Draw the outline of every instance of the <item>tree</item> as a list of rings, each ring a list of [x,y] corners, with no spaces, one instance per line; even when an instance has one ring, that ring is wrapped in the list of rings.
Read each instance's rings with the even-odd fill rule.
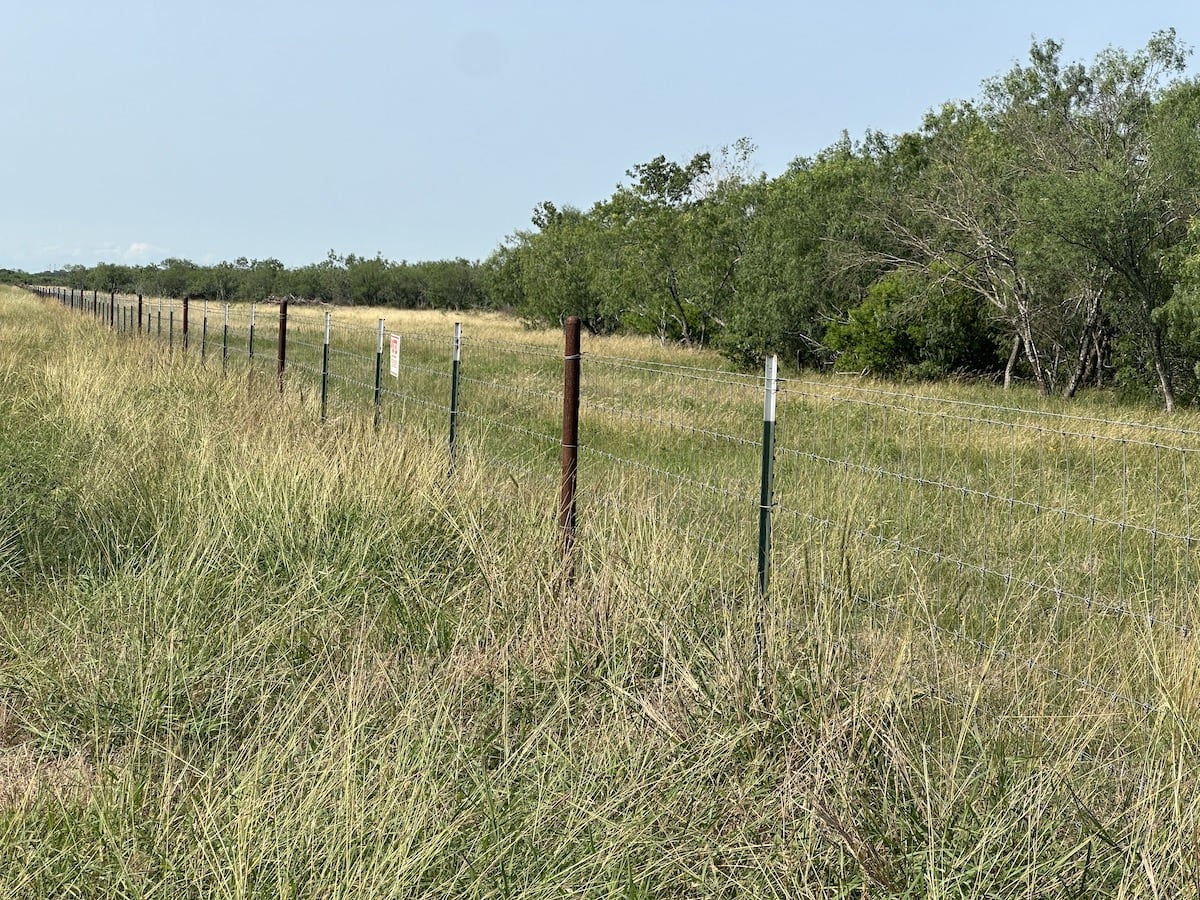
[[[604,305],[595,285],[599,233],[596,223],[576,208],[568,206],[560,210],[552,202],[546,201],[534,208],[533,223],[539,231],[532,233],[519,233],[513,264],[518,265],[525,302],[521,313],[531,322],[557,324],[567,316],[579,316],[583,325],[593,334],[610,333],[620,325],[620,315]]]
[[[779,352],[800,365],[824,364],[831,356],[823,337],[828,324],[843,319],[849,309],[862,301],[871,282],[887,269],[877,258],[886,237],[874,212],[874,196],[891,191],[908,179],[914,164],[911,142],[889,143],[876,134],[857,148],[845,134],[840,141],[813,158],[799,158],[777,179],[757,183],[745,203],[753,212],[746,216],[747,231],[744,249],[739,258],[727,326],[718,342],[724,355],[745,366],[757,366],[765,355]]]
[[[1172,248],[1183,238],[1190,218],[1200,212],[1200,106],[1195,83],[1170,80],[1183,72],[1189,52],[1171,30],[1155,34],[1145,48],[1131,55],[1113,48],[1102,52],[1090,67],[1060,65],[1060,45],[1051,41],[1033,45],[1030,66],[1018,66],[996,85],[996,95],[1038,114],[1037,127],[1021,131],[1020,151],[1038,170],[1031,186],[1029,209],[1038,225],[1076,253],[1101,289],[1108,316],[1127,337],[1131,360],[1126,369],[1152,377],[1169,412],[1176,407],[1175,373],[1169,354],[1161,309],[1172,296],[1172,279],[1164,263]]]

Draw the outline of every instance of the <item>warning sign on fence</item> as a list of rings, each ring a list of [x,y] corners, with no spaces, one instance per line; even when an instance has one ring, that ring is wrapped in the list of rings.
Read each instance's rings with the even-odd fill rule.
[[[398,380],[399,374],[401,336],[393,333],[390,337],[390,374]]]

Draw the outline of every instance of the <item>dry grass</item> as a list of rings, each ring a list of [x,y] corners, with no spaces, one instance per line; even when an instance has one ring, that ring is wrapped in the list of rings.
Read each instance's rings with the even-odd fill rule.
[[[454,481],[447,480],[440,409],[426,431],[402,427],[396,398],[378,435],[351,392],[322,428],[298,378],[281,400],[261,373],[113,337],[69,315],[9,292],[0,296],[0,455],[6,506],[0,556],[0,693],[9,802],[0,802],[0,894],[7,896],[715,896],[1168,897],[1196,892],[1196,667],[1191,638],[1127,610],[1184,616],[1195,588],[1167,545],[1191,507],[1188,493],[1165,497],[1172,441],[1132,446],[1128,426],[1098,426],[1093,440],[1065,438],[1037,406],[952,419],[977,389],[913,394],[902,404],[853,405],[842,379],[793,380],[783,401],[776,561],[761,661],[756,655],[753,563],[758,387],[693,354],[670,358],[721,375],[717,381],[595,364],[590,402],[610,408],[589,439],[612,455],[587,458],[579,588],[560,594],[551,468],[497,475],[496,458],[511,450],[543,463],[522,443],[497,444],[502,424],[552,425],[552,401],[512,399],[518,360],[480,343],[470,360],[474,408]],[[1124,585],[1125,614],[1074,609],[1051,589],[1097,571]],[[1133,524],[1157,506],[1156,567],[1126,529],[1060,521],[1093,500]],[[531,342],[557,353],[556,341],[486,317],[467,323],[494,343]],[[630,342],[606,356],[650,360],[670,349]],[[1046,497],[1049,513],[987,498],[1009,499]],[[440,332],[437,313],[403,327]],[[1129,472],[1156,472],[1142,482],[1113,479]]]

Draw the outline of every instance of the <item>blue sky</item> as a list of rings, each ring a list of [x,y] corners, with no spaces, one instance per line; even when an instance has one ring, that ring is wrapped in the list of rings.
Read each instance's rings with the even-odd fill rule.
[[[776,176],[797,156],[813,155],[847,131],[856,138],[871,128],[896,133],[917,128],[925,111],[947,100],[975,97],[982,81],[1023,60],[1033,37],[1061,39],[1065,58],[1088,60],[1106,46],[1141,48],[1154,31],[1174,26],[1185,43],[1200,44],[1200,5],[1193,2],[874,2],[809,3],[618,0],[585,4],[536,2],[339,3],[111,0],[105,3],[6,0],[0,22],[0,82],[5,138],[1,144],[0,265],[30,270],[103,261],[146,263],[177,255],[205,263],[228,259],[277,257],[290,266],[321,260],[329,250],[397,259],[484,258],[544,200],[586,208],[611,193],[628,168],[662,153],[678,161],[748,136],[757,146],[754,168]]]

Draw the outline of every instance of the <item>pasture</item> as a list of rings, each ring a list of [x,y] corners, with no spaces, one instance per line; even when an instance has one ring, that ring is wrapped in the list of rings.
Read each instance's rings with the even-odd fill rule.
[[[1102,395],[1074,405],[983,385],[905,387],[791,371],[779,390],[770,592],[755,591],[763,377],[729,370],[716,356],[629,339],[584,340],[577,584],[564,591],[556,527],[563,340],[496,315],[463,315],[460,429],[452,471],[446,454],[452,314],[334,310],[321,421],[323,314],[307,307],[289,311],[284,391],[276,384],[277,309],[258,309],[252,359],[248,309],[213,310],[183,351],[178,307],[166,304],[165,333],[117,329],[43,298],[4,288],[0,297],[0,888],[2,896],[405,897],[728,896],[1169,897],[1200,890],[1194,500],[1200,417],[1112,406]],[[383,361],[378,428],[373,412],[378,315],[402,338],[399,377]]]

